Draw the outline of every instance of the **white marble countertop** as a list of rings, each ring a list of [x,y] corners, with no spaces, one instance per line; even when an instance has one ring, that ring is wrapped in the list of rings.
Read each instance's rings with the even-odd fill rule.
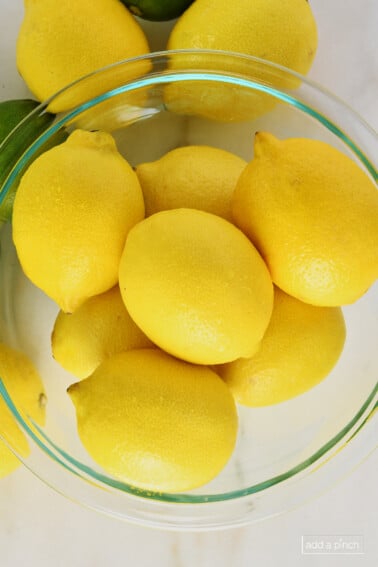
[[[355,471],[331,490],[297,510],[246,528],[210,533],[171,533],[125,524],[82,508],[54,492],[23,468],[0,482],[0,567],[127,567],[161,566],[168,567],[245,567],[255,565],[267,567],[304,565],[342,567],[351,565],[378,566],[377,515],[377,489],[376,484],[378,457],[377,451]],[[315,62],[309,76],[349,103],[377,130],[378,124],[378,0],[311,0],[319,31],[319,48]],[[17,72],[15,62],[15,42],[23,11],[22,0],[0,0],[0,100],[24,97],[28,92]],[[365,554],[357,556],[302,556],[301,551],[301,536],[308,535],[363,535]]]

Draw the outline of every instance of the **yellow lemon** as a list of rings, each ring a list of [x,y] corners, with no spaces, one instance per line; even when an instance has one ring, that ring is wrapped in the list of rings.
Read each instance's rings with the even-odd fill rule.
[[[131,317],[153,342],[171,354],[190,362],[205,364],[217,364],[253,354],[267,327],[271,315],[273,300],[273,288],[268,270],[257,251],[241,231],[227,221],[215,215],[192,209],[174,209],[154,214],[136,225],[129,233],[120,264],[119,278],[121,293]]]
[[[336,363],[342,351],[345,339],[345,326],[342,312],[339,307],[319,307],[304,303],[275,288],[275,296],[272,317],[259,349],[255,355],[247,359],[241,359],[216,368],[216,370],[229,386],[238,402],[245,405],[255,407],[275,404],[292,398],[312,388],[327,376]]]
[[[111,474],[142,489],[171,492],[185,491],[205,484],[214,478],[223,468],[232,454],[237,434],[237,414],[232,395],[225,383],[209,368],[192,365],[178,360],[159,350],[141,349],[118,354],[103,362],[89,378],[69,387],[68,392],[76,408],[79,435],[86,450],[98,464]]]
[[[310,68],[317,48],[317,34],[316,23],[309,4],[306,0],[239,0],[236,4],[227,0],[196,0],[179,19],[172,30],[168,43],[168,49],[204,49],[228,51],[257,57],[280,64],[302,74],[306,74]],[[255,117],[271,109],[275,103],[275,99],[257,91],[248,90],[236,85],[214,85],[210,81],[198,83],[191,81],[168,86],[166,92],[167,103],[172,110],[182,113],[195,114],[219,120],[237,120]],[[238,63],[232,62],[226,55],[218,61],[209,54],[205,59],[198,56],[180,55],[171,59],[171,66],[174,70],[186,65],[193,69],[213,68],[236,73],[252,74],[253,78],[259,79],[265,84],[272,82],[272,72],[263,70],[258,64],[252,64],[242,60]],[[273,87],[296,87],[300,81],[285,78],[277,72],[273,80]]]
[[[33,162],[22,178],[15,199],[13,215],[13,238],[22,268],[31,281],[57,302],[63,311],[72,312],[91,296],[104,292],[114,286],[118,279],[118,267],[128,230],[144,216],[143,195],[136,175],[131,167],[117,151],[113,138],[107,133],[75,130],[64,143],[44,153]]]
[[[378,191],[373,183],[354,161],[328,144],[316,140],[296,138],[281,141],[267,133],[257,133],[255,141],[255,157],[244,170],[236,186],[233,201],[233,212],[236,223],[250,238],[264,258],[270,270],[273,280],[281,289],[303,301],[317,305],[334,306],[352,303],[365,293],[378,276]]]
[[[213,147],[192,145],[177,148],[169,152],[156,161],[138,165],[136,170],[143,192],[146,210],[146,216],[164,210],[179,208],[190,208],[203,210],[220,216],[231,221],[231,200],[237,180],[247,163],[242,159],[230,152]]]
[[[42,425],[45,419],[45,394],[42,382],[36,370],[29,359],[23,354],[0,342],[0,377],[18,411]],[[24,435],[21,431],[3,398],[0,395],[0,433],[7,441],[22,457],[27,457],[30,451],[28,443]],[[19,467],[20,462],[4,443],[0,440],[0,479]]]
[[[123,302],[118,286],[114,286],[111,290],[91,298],[84,303],[71,315],[60,311],[57,317],[52,334],[52,350],[54,358],[64,368],[80,379],[87,378],[103,360],[119,352],[133,349],[151,347],[152,343],[135,324],[128,313]]]
[[[45,100],[70,83],[100,68],[128,58],[148,53],[149,47],[144,32],[133,16],[129,12],[118,0],[88,0],[57,2],[53,0],[25,0],[25,16],[19,31],[17,43],[17,66],[28,87],[39,100]],[[49,108],[53,112],[60,112],[72,107],[107,90],[121,85],[126,81],[141,75],[148,71],[150,64],[147,60],[130,67],[116,70],[100,77],[93,77],[76,89],[62,95],[52,102]]]

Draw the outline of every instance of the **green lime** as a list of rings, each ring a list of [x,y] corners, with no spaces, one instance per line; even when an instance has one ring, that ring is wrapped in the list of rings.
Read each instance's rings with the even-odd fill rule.
[[[9,133],[16,127],[18,123],[37,107],[39,103],[30,99],[20,99],[18,100],[8,100],[0,103],[0,143],[4,140]]]
[[[133,14],[147,20],[156,21],[164,21],[173,19],[178,17],[187,9],[189,5],[193,3],[193,0],[121,0]]]
[[[4,182],[21,156],[30,145],[48,128],[55,118],[53,114],[46,112],[30,114],[41,104],[36,101],[28,99],[2,101],[0,104],[0,223],[10,220],[12,211],[14,198],[17,188],[17,180],[3,200],[1,194]],[[17,130],[8,138],[8,136],[26,116],[30,116],[23,126]]]

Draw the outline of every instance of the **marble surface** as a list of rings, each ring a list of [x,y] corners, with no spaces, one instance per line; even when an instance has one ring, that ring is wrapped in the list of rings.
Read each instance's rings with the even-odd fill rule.
[[[297,510],[246,528],[210,533],[170,533],[126,524],[82,508],[59,495],[43,484],[23,467],[0,483],[0,567],[106,567],[143,566],[186,567],[219,567],[261,565],[272,567],[279,565],[341,566],[360,565],[372,567],[378,564],[378,545],[376,535],[378,526],[376,488],[378,457],[376,452],[356,470],[331,490]],[[319,49],[310,76],[354,107],[371,126],[378,130],[378,0],[311,0],[319,31]],[[17,72],[15,62],[15,42],[23,11],[21,0],[0,0],[0,100],[25,96],[28,92]],[[301,554],[301,537],[308,534],[341,535],[363,535],[365,554],[357,556],[305,556]]]

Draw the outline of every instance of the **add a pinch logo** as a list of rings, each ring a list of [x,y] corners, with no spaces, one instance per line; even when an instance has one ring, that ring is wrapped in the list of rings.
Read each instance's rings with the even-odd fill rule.
[[[317,554],[332,555],[362,555],[364,552],[364,541],[362,535],[303,535],[301,542],[301,550],[303,555],[312,555]]]

